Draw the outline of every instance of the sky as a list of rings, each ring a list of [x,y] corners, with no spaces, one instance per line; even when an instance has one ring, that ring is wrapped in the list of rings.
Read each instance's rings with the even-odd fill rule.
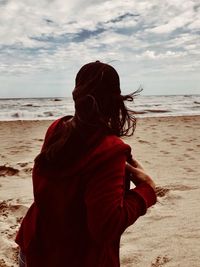
[[[98,60],[112,65],[119,72],[122,93],[130,93],[142,86],[144,95],[189,94],[200,94],[200,0],[150,0],[106,0],[42,0],[38,1],[30,0],[0,0],[0,98],[21,97],[61,97],[70,96],[73,89],[75,76],[81,66],[89,62]]]

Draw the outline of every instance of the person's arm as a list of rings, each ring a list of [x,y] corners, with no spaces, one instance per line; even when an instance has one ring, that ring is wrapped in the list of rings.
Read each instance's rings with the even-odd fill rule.
[[[155,192],[155,184],[151,177],[145,172],[142,166],[138,161],[134,160],[134,165],[132,165],[126,162],[126,170],[131,174],[130,177],[131,181],[136,185],[140,185],[138,184],[145,182],[153,188]]]
[[[147,208],[156,203],[156,196],[152,187],[145,183],[141,183],[134,189],[124,192],[125,163],[126,159],[125,155],[117,154],[113,153],[113,157],[110,157],[100,164],[96,170],[87,185],[87,188],[85,194],[85,200],[87,212],[88,226],[91,236],[97,242],[101,242],[106,241],[111,242],[114,240],[118,239],[125,229],[136,221],[138,217],[145,214],[147,209]]]
[[[138,168],[142,170],[144,170],[143,166],[142,165],[139,161],[134,158],[132,158],[130,165],[132,165],[134,167]]]

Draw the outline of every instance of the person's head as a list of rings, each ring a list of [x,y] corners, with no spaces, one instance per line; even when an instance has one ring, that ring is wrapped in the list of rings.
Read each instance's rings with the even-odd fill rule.
[[[130,135],[134,132],[135,126],[136,121],[133,115],[133,111],[128,110],[124,103],[125,99],[126,100],[132,101],[134,93],[129,95],[121,95],[120,83],[120,79],[118,73],[111,65],[98,61],[92,62],[82,66],[77,75],[75,81],[75,88],[73,92],[73,98],[75,102],[75,117],[81,122],[86,125],[99,125],[106,126],[114,134],[118,136]]]

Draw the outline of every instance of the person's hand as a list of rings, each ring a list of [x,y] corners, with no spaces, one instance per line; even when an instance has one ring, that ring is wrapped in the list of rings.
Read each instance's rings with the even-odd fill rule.
[[[130,164],[126,162],[126,169],[131,175],[131,181],[136,185],[141,184],[139,183],[146,182],[148,184],[155,190],[155,184],[151,177],[147,174],[145,173],[143,168],[142,168],[140,164],[138,167],[135,167]],[[135,162],[137,162],[136,160]]]
[[[138,168],[142,170],[144,170],[144,169],[141,163],[138,163],[140,162],[135,159],[132,159],[132,161],[130,165],[131,165],[136,168]]]

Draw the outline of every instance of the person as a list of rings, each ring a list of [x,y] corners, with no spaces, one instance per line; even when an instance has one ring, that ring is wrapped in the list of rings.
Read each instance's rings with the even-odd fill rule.
[[[119,74],[111,65],[96,61],[84,65],[77,74],[73,94],[73,99],[75,103],[75,116],[66,116],[56,120],[48,128],[40,154],[35,159],[32,175],[34,196],[34,202],[28,211],[23,220],[17,235],[16,241],[20,248],[20,266],[35,267],[61,267],[65,266],[76,267],[115,267],[120,266],[119,252],[120,238],[125,229],[136,221],[140,216],[144,215],[149,207],[156,203],[155,185],[150,176],[146,174],[140,163],[131,155],[131,147],[123,142],[121,137],[133,135],[136,124],[135,114],[125,106],[124,101],[132,101],[136,93],[125,95],[121,94]],[[136,185],[130,190],[130,180]]]

